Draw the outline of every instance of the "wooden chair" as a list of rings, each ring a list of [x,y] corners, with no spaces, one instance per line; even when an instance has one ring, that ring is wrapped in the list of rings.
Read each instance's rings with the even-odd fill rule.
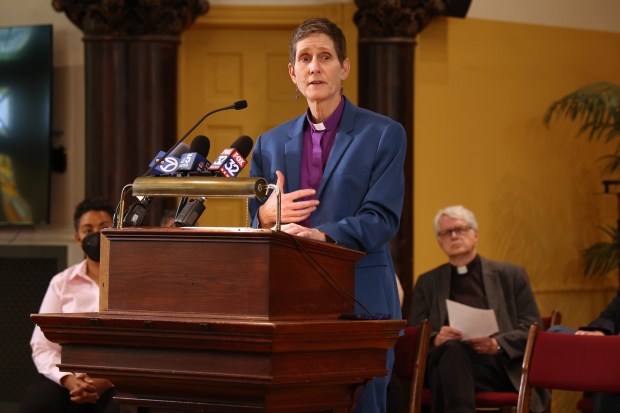
[[[540,318],[542,319],[542,326],[545,331],[549,329],[549,327],[557,325],[560,325],[562,320],[562,316],[561,312],[556,310],[552,310],[550,316]]]
[[[593,413],[593,398],[590,396],[586,396],[584,397],[578,401],[577,406],[576,405],[577,410],[583,413]]]
[[[541,317],[542,324],[542,328],[544,331],[548,330],[551,326],[560,325],[562,320],[562,316],[561,312],[553,309],[550,315],[551,316]],[[545,413],[551,413],[551,396],[549,402],[544,412]],[[589,412],[581,412],[584,413],[592,413],[591,411]]]
[[[553,310],[550,317],[542,317],[543,326],[543,330],[548,330],[552,326],[556,325],[560,325],[562,320],[562,316],[559,311]],[[593,402],[592,397],[586,395],[586,396],[579,400],[576,407],[579,412],[583,413],[593,413]],[[546,411],[548,413],[551,411],[551,401]]]
[[[518,400],[518,392],[475,392],[475,404],[477,410],[492,411],[497,411],[501,413],[515,413]],[[422,394],[422,405],[432,406],[432,395],[430,389],[424,388]]]
[[[432,327],[429,320],[424,320],[419,326],[404,328],[404,335],[399,338],[395,346],[395,360],[393,372],[404,384],[410,382],[409,395],[408,413],[420,413],[422,404],[431,405],[431,390],[423,388],[426,365],[426,361]],[[503,412],[512,412],[517,405],[518,393],[514,392],[477,392],[476,397],[476,408],[487,408],[498,409]]]
[[[408,391],[409,395],[408,413],[420,412],[421,404],[422,390],[426,365],[426,356],[428,349],[432,327],[429,320],[423,320],[419,326],[407,327],[404,330],[404,335],[400,336],[394,348],[395,354],[395,360],[393,372],[403,383],[410,383]]]
[[[423,388],[427,354],[430,343],[430,336],[432,328],[429,320],[423,320],[420,326],[404,328],[404,334],[398,340],[395,346],[395,353],[394,374],[404,383],[410,383],[408,391],[408,413],[420,413],[422,404],[430,406],[432,402],[431,390]],[[503,413],[515,412],[518,400],[518,392],[477,392],[476,397],[476,408],[498,410]],[[541,318],[546,329],[553,325],[561,324],[562,314],[554,309],[549,316]]]
[[[533,388],[541,388],[596,392],[620,392],[620,351],[620,336],[586,336],[543,332],[540,325],[534,324],[530,328],[522,369],[522,377],[520,386],[517,413],[528,413]]]

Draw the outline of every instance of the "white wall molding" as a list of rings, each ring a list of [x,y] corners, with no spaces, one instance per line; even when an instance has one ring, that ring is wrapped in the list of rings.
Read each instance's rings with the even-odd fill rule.
[[[467,17],[525,24],[531,24],[578,29],[614,32],[620,32],[620,0],[473,0]],[[269,5],[312,5],[342,3],[352,3],[352,0],[209,0],[212,5],[250,5],[254,6]]]

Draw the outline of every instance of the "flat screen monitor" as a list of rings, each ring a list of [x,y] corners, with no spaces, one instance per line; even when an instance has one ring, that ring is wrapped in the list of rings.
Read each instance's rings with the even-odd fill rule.
[[[51,25],[0,27],[0,226],[30,226],[49,223],[50,188],[51,120],[53,53],[53,32]]]

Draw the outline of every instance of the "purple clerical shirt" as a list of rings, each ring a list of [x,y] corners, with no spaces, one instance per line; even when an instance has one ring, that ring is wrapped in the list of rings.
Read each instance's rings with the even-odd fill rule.
[[[324,170],[326,165],[337,134],[338,127],[344,111],[345,99],[342,97],[340,102],[336,109],[324,122],[317,124],[312,123],[309,108],[306,115],[308,121],[304,133],[304,139],[302,153],[301,166],[300,189],[313,188],[318,193]],[[299,224],[306,226],[310,226],[310,218]],[[316,196],[304,198],[307,199],[316,199]]]
[[[312,122],[309,108],[306,114],[308,121],[304,134],[304,138],[301,165],[301,172],[300,189],[313,188],[318,192],[323,173],[336,137],[338,128],[344,109],[345,100],[343,97],[335,111],[321,124],[314,125]],[[316,161],[317,151],[320,156],[320,163]],[[315,155],[315,162],[313,162],[313,155]],[[315,146],[319,143],[320,147]]]

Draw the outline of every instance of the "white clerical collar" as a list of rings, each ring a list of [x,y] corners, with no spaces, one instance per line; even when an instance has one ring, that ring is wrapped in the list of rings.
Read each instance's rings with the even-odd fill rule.
[[[468,273],[468,269],[466,265],[462,266],[458,266],[456,269],[458,274],[463,275]]]
[[[316,131],[322,131],[326,130],[326,128],[322,121],[319,123],[313,123],[313,126]]]

